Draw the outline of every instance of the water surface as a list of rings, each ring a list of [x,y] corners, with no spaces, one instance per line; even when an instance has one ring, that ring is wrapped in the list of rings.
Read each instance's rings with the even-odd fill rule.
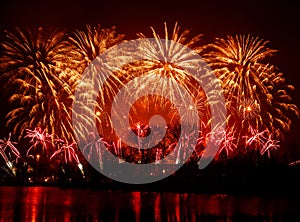
[[[245,196],[241,195],[207,194],[183,193],[151,192],[147,192],[133,191],[129,192],[104,190],[74,189],[54,187],[0,187],[0,221],[95,221],[244,221],[300,221],[300,204],[298,198]]]

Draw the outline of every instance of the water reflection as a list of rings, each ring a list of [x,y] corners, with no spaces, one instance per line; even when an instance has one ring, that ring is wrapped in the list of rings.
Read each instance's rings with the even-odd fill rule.
[[[98,191],[79,189],[65,189],[54,187],[0,187],[0,221],[99,221],[196,221],[290,221],[299,221],[299,215],[300,205],[297,198],[268,198],[245,196],[217,195],[177,193],[141,192],[102,191]]]

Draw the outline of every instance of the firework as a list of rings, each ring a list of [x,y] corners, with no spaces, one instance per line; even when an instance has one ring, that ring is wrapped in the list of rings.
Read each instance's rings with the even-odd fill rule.
[[[164,99],[158,98],[161,103],[159,108],[165,107],[167,113],[175,125],[179,125],[185,122],[191,125],[195,124],[197,118],[209,125],[211,131],[213,131],[218,127],[224,127],[215,125],[222,124],[225,117],[225,112],[219,107],[223,102],[223,96],[219,81],[211,70],[204,62],[199,64],[199,59],[193,55],[203,54],[205,47],[201,42],[201,34],[194,37],[189,40],[188,36],[189,30],[180,31],[180,27],[176,23],[171,35],[165,22],[165,33],[162,37],[168,41],[163,41],[152,27],[153,35],[155,41],[148,40],[145,35],[139,34],[140,38],[145,39],[144,44],[141,46],[145,55],[148,60],[138,64],[138,69],[132,69],[138,74],[147,72],[147,76],[143,76],[141,81],[137,81],[135,85],[135,92],[138,96],[145,89],[138,83],[143,81],[143,85],[149,89],[151,95],[163,95],[175,104],[180,104],[176,107],[172,104]],[[181,159],[185,159],[187,148],[183,149],[181,146],[190,147],[189,140],[184,134],[180,145],[178,143],[177,157],[175,162],[181,162]],[[204,158],[214,156],[212,149],[214,145],[209,141]],[[191,49],[191,51],[181,49],[180,44]],[[190,102],[186,102],[187,94],[191,97]],[[187,134],[192,134],[197,137],[197,132],[191,132]],[[168,81],[161,81],[167,76]],[[195,74],[192,70],[194,69],[198,71]],[[220,135],[215,135],[220,139]],[[139,69],[145,69],[141,72]],[[177,108],[177,111],[173,111]]]
[[[217,140],[211,139],[220,147],[219,149],[219,153],[222,153],[220,152],[225,151],[227,156],[237,148],[237,146],[235,143],[236,138],[234,136],[234,132],[233,132],[229,130],[225,131],[221,129],[216,132],[217,134],[221,134],[222,135],[216,137],[219,138],[221,137],[221,139],[215,139]]]
[[[15,158],[14,162],[15,160],[17,163],[19,158],[20,160],[21,156],[20,153],[16,147],[14,146],[18,143],[11,141],[11,133],[9,133],[9,135],[8,139],[4,138],[5,139],[0,139],[0,154],[3,158],[5,162],[8,167],[12,172],[15,176],[16,173],[14,169],[13,170],[13,165],[12,161],[9,160],[9,158],[6,153],[8,152],[10,157],[11,157],[11,153],[14,154]]]
[[[61,147],[57,150],[50,156],[50,160],[56,156],[62,153],[64,155],[64,159],[66,164],[70,163],[74,160],[77,166],[82,174],[83,176],[84,174],[83,167],[79,160],[78,156],[74,147],[77,145],[75,144],[77,143],[73,142],[70,144],[63,143]]]
[[[200,115],[200,120],[203,124],[197,144],[205,147],[210,139],[220,147],[219,153],[224,150],[228,156],[241,146],[251,149],[258,149],[263,154],[279,147],[279,141],[291,125],[291,114],[299,115],[298,108],[293,102],[288,93],[294,87],[285,83],[283,74],[274,66],[267,63],[267,57],[274,55],[276,51],[268,47],[268,42],[255,36],[242,36],[219,38],[213,43],[206,46],[201,43],[201,34],[189,39],[189,30],[181,30],[177,23],[171,32],[165,23],[162,37],[152,28],[152,40],[139,32],[138,37],[143,40],[136,51],[141,52],[143,60],[123,64],[129,55],[113,55],[101,70],[114,70],[109,78],[92,78],[88,81],[79,83],[83,70],[98,73],[99,68],[91,61],[98,60],[97,56],[123,41],[124,35],[117,34],[114,27],[105,29],[100,26],[87,26],[82,30],[77,30],[68,37],[63,31],[39,28],[32,31],[17,28],[11,32],[5,31],[5,36],[1,44],[0,71],[7,80],[7,88],[12,109],[7,115],[7,126],[13,128],[12,132],[26,138],[31,138],[32,145],[27,151],[27,157],[33,148],[40,144],[45,151],[49,145],[54,148],[55,134],[62,138],[63,146],[66,151],[75,139],[71,117],[85,123],[73,126],[83,135],[90,133],[86,127],[97,122],[97,133],[101,134],[100,139],[87,143],[84,150],[95,151],[101,159],[99,143],[102,142],[118,156],[122,156],[122,148],[123,138],[118,138],[113,128],[110,114],[116,114],[117,118],[122,119],[129,114],[120,109],[112,109],[113,100],[121,88],[127,84],[130,91],[124,101],[129,103],[131,97],[143,97],[131,104],[129,116],[130,124],[137,132],[139,150],[147,141],[142,134],[147,132],[137,124],[148,121],[153,113],[161,115],[174,126],[186,122],[192,124]],[[227,129],[222,130],[220,126],[211,127],[211,107],[218,102],[218,94],[225,92],[226,106],[228,112]],[[75,87],[87,89],[99,85],[103,86],[92,101],[88,90],[81,94],[77,104],[83,111],[94,106],[93,115],[84,115],[80,112],[76,113],[72,107]],[[198,71],[205,74],[197,77],[188,71],[199,65],[193,55],[203,55],[215,72],[210,72],[207,66]],[[189,141],[185,134],[177,151],[176,162],[180,162],[180,156],[185,155],[182,146]],[[182,93],[182,88],[192,99],[187,103],[179,103],[185,100],[186,94]],[[212,90],[221,83],[224,92]],[[19,156],[12,143],[9,146],[14,155]],[[104,139],[108,134],[113,141],[109,144]],[[175,42],[191,49],[186,51]],[[206,86],[199,85],[203,82],[208,82]],[[173,147],[174,141],[166,146]],[[214,73],[219,79],[212,79]],[[142,95],[146,89],[149,95]],[[171,101],[177,102],[179,106],[175,106]],[[118,60],[122,65],[114,63]],[[149,131],[153,127],[148,124]],[[160,124],[154,127],[160,128]]]
[[[176,102],[179,104],[179,111],[184,114],[183,119],[192,122],[195,118],[195,108],[200,112],[200,114],[207,117],[208,109],[206,96],[202,89],[196,81],[191,73],[184,69],[185,66],[190,68],[198,66],[195,56],[197,53],[201,52],[202,48],[200,41],[201,35],[198,35],[188,40],[189,29],[181,32],[180,28],[176,23],[170,36],[168,28],[165,22],[165,27],[164,42],[162,42],[156,31],[152,28],[154,38],[149,39],[141,33],[137,34],[142,41],[137,50],[141,53],[140,57],[146,59],[135,61],[131,61],[123,66],[121,70],[117,70],[114,78],[118,78],[113,82],[122,82],[119,86],[126,85],[127,92],[125,97],[120,99],[115,99],[116,104],[125,102],[130,103],[131,100],[130,108],[131,114],[125,113],[128,110],[121,108],[112,109],[113,115],[118,116],[119,119],[124,119],[124,116],[128,116],[130,122],[134,124],[136,122],[143,121],[142,117],[149,120],[154,113],[161,115],[173,124],[177,124],[179,120],[178,112],[170,101],[186,101],[187,93],[194,99],[191,104]],[[193,48],[190,51],[181,49],[180,45]],[[126,56],[124,52],[124,57],[118,60],[126,60]],[[138,101],[132,101],[132,98],[138,98]],[[115,83],[113,87],[108,87],[115,89],[117,84]],[[111,99],[109,103],[114,103]],[[147,91],[147,95],[143,94]]]
[[[272,134],[268,132],[268,130],[259,131],[251,127],[250,128],[250,134],[242,137],[245,138],[245,146],[248,147],[253,147],[256,149],[260,149],[261,156],[267,152],[267,153],[270,158],[270,152],[272,149],[276,149],[280,147],[279,142],[281,141],[273,139],[273,135]]]
[[[215,101],[212,95],[206,95],[203,88],[198,84],[213,74],[204,68],[200,71],[205,74],[198,79],[187,69],[199,68],[198,60],[194,57],[203,51],[203,47],[200,40],[202,35],[198,35],[192,38],[188,38],[189,30],[185,30],[181,31],[177,23],[175,25],[170,35],[170,31],[165,23],[164,30],[163,41],[155,30],[152,27],[153,37],[149,39],[142,33],[137,34],[142,40],[138,51],[142,53],[141,58],[147,58],[142,61],[133,62],[125,66],[124,71],[120,71],[120,75],[124,76],[126,86],[129,91],[126,97],[116,101],[130,101],[134,98],[140,98],[130,108],[132,112],[129,115],[130,122],[136,122],[141,121],[141,115],[145,119],[150,119],[151,115],[158,114],[162,116],[173,125],[180,124],[179,113],[183,114],[180,120],[193,124],[193,120],[198,119],[199,114],[206,122],[210,117],[209,113],[208,96],[211,102]],[[128,114],[126,109],[116,109],[115,115],[121,119]],[[211,81],[205,88],[208,93],[215,85],[219,84],[218,81]],[[187,94],[192,98],[191,103],[183,102],[178,101],[186,101]],[[183,50],[181,46],[189,47],[191,50]],[[179,104],[176,108],[172,102]],[[143,95],[145,91],[148,95]]]
[[[249,147],[254,141],[258,146],[262,145],[262,154],[268,149],[264,140],[270,141],[272,137],[275,141],[283,138],[285,132],[290,129],[292,114],[300,115],[296,105],[292,103],[292,99],[288,94],[290,89],[293,89],[293,86],[285,84],[283,74],[279,72],[278,68],[267,63],[267,58],[273,55],[276,51],[268,47],[268,42],[260,38],[249,36],[227,36],[225,39],[217,38],[215,42],[206,46],[205,58],[214,70],[222,85],[224,92],[228,114],[227,124],[230,131],[236,139],[235,144],[232,148],[245,145]],[[267,143],[272,147],[277,147],[278,143]],[[260,137],[264,134],[264,138]]]
[[[198,93],[203,89],[198,85],[192,85],[196,83],[193,80],[194,76],[183,68],[186,67],[196,67],[197,65],[195,60],[194,53],[199,53],[203,50],[200,42],[202,35],[198,35],[188,40],[189,29],[181,31],[177,23],[176,22],[171,35],[169,35],[169,31],[166,22],[165,24],[165,33],[163,37],[165,41],[161,41],[160,37],[153,27],[151,27],[155,41],[148,40],[144,34],[140,33],[137,35],[146,41],[140,47],[142,48],[141,52],[144,53],[144,57],[150,59],[137,64],[137,67],[131,66],[131,73],[135,74],[135,76],[147,73],[143,80],[144,85],[140,85],[139,81],[135,85],[137,93],[144,90],[144,86],[153,89],[153,94],[157,94],[156,88],[165,90],[159,94],[163,95],[170,95],[167,97],[173,101],[177,100],[174,96],[178,94],[182,96],[179,89],[179,84],[187,91],[190,93]],[[168,77],[169,81],[165,82],[157,81],[157,76]],[[184,50],[178,45],[183,45],[193,50],[193,54],[191,51]],[[173,42],[180,43],[177,45],[173,44]],[[188,106],[183,109],[189,110]],[[162,103],[166,103],[166,101],[162,101]],[[205,98],[204,95],[201,99]]]
[[[73,35],[69,37],[70,42],[75,46],[75,51],[79,56],[79,60],[82,64],[83,70],[99,55],[111,47],[119,43],[123,40],[124,36],[123,34],[117,34],[115,30],[116,27],[106,28],[102,28],[99,24],[96,26],[92,26],[88,25],[82,30],[76,30]]]
[[[16,159],[16,162],[20,157],[21,159],[20,151],[19,153],[18,149],[14,146],[18,143],[16,142],[11,141],[11,133],[9,133],[9,135],[8,139],[4,138],[5,139],[0,139],[0,145],[4,151],[8,148],[9,148],[11,152],[15,155]]]
[[[26,155],[28,157],[33,157],[30,153],[32,149],[37,147],[40,144],[42,146],[42,150],[43,152],[47,152],[49,147],[53,147],[53,145],[52,141],[53,135],[46,132],[46,129],[43,130],[42,128],[38,127],[36,128],[33,129],[35,130],[26,129],[26,134],[25,138],[30,138],[31,140],[29,141],[33,144],[28,148]]]
[[[219,126],[214,130],[210,130],[207,125],[202,122],[202,130],[200,130],[199,135],[200,135],[197,142],[197,145],[201,147],[205,147],[210,139],[214,144],[219,147],[218,154],[219,154],[225,151],[227,156],[233,153],[236,149],[237,148],[236,139],[234,136],[234,132],[229,129],[224,129],[223,127],[219,127]]]
[[[107,28],[102,28],[100,25],[94,26],[87,25],[83,30],[77,30],[68,38],[73,47],[73,53],[77,55],[75,59],[79,62],[78,71],[81,74],[88,66],[91,73],[98,73],[97,68],[92,61],[96,60],[99,55],[113,46],[123,41],[124,35],[115,33],[115,27]],[[109,80],[105,82],[105,87],[98,93],[93,96],[99,100],[88,100],[90,91],[95,85],[103,85],[105,80],[101,78],[97,78],[93,75],[88,81],[82,82],[75,87],[80,88],[84,88],[86,93],[82,93],[80,96],[82,102],[78,104],[83,111],[87,109],[87,106],[91,106],[95,107],[95,112],[92,119],[81,113],[73,113],[76,119],[86,122],[86,125],[92,125],[95,119],[101,124],[105,126],[110,123],[109,112],[105,108],[109,102],[106,98],[112,98],[116,95],[117,89],[116,87],[123,84],[122,83],[119,76],[115,76]],[[84,125],[75,125],[79,128],[76,132],[80,131],[83,135],[90,133]],[[100,133],[103,133],[102,128],[99,128]]]
[[[82,110],[85,114],[80,116],[74,113],[73,119],[76,123],[80,121],[85,123],[77,126],[75,130],[78,135],[80,142],[86,139],[82,133],[94,124],[88,120],[97,120],[97,126],[101,137],[112,136],[114,145],[119,138],[130,147],[144,148],[148,145],[152,148],[156,146],[155,142],[159,138],[163,139],[165,132],[159,134],[151,133],[148,138],[141,135],[137,123],[142,122],[149,126],[152,132],[156,129],[165,129],[166,121],[174,125],[188,126],[190,132],[192,127],[199,126],[199,115],[207,123],[210,119],[212,110],[217,110],[222,113],[222,109],[216,108],[218,102],[222,103],[222,99],[218,100],[222,93],[219,83],[214,74],[204,61],[199,62],[202,48],[199,42],[201,34],[188,41],[187,37],[188,31],[180,32],[176,23],[172,33],[169,37],[167,25],[165,23],[165,39],[161,40],[153,28],[153,38],[147,38],[143,34],[139,34],[140,39],[113,47],[99,57],[85,70],[84,77],[78,85],[75,96],[77,100],[74,104],[75,109]],[[180,148],[176,154],[172,156],[177,164],[189,156],[190,150]],[[192,146],[179,136],[179,146]],[[137,130],[136,136],[128,129],[135,125]],[[216,118],[209,123],[223,122]],[[172,142],[164,147],[164,151],[169,149]],[[91,89],[95,89],[96,95],[91,95]],[[208,152],[209,158],[213,157],[213,152]],[[100,116],[106,117],[108,121],[103,121]],[[90,102],[97,100],[97,106]],[[86,103],[89,110],[84,109]],[[89,118],[81,120],[81,116]],[[197,136],[194,130],[193,137]],[[91,111],[97,115],[91,115]],[[157,116],[163,116],[154,120]],[[112,147],[117,150],[116,146]]]
[[[63,138],[71,140],[73,137],[71,129],[70,114],[70,107],[72,103],[71,97],[72,95],[72,85],[77,82],[73,79],[78,79],[78,75],[71,69],[74,65],[70,52],[72,52],[71,47],[66,40],[66,36],[63,31],[39,28],[32,31],[17,28],[11,32],[5,31],[5,37],[1,43],[1,55],[0,59],[2,76],[8,80],[6,86],[10,102],[13,108],[7,115],[7,126],[13,128],[13,134],[18,134],[21,138],[26,134],[25,128],[43,127],[47,129],[49,133],[53,133],[59,135]]]
[[[293,161],[289,163],[289,166],[292,166],[300,164],[300,160],[295,160],[297,161]]]
[[[89,141],[92,141],[88,143],[84,146],[83,151],[83,153],[87,153],[86,156],[88,160],[95,158],[99,161],[99,165],[100,169],[103,169],[103,159],[102,148],[103,144],[108,147],[112,147],[111,146],[103,137],[100,137],[98,140],[97,138],[95,134],[96,133],[90,132],[89,134],[92,139]]]
[[[9,159],[6,153],[5,152],[5,151],[1,145],[0,148],[0,157],[1,155],[4,160],[7,166],[11,171],[15,176],[15,170],[13,168],[13,164]]]
[[[272,135],[270,133],[269,136],[267,140],[264,145],[260,151],[261,155],[263,155],[267,152],[268,157],[270,158],[270,151],[273,150],[277,150],[280,146],[279,142],[281,141],[272,139]]]

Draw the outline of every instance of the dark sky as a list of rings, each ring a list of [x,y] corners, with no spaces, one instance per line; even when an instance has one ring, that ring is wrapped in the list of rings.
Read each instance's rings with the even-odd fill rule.
[[[187,28],[191,30],[192,35],[202,33],[210,38],[217,37],[223,37],[228,34],[250,34],[258,36],[270,41],[270,47],[280,51],[272,60],[281,70],[285,75],[287,83],[292,83],[296,88],[293,95],[296,103],[299,107],[300,95],[299,74],[300,30],[300,15],[299,8],[294,1],[249,1],[245,0],[233,1],[222,1],[206,0],[190,1],[186,0],[178,1],[156,1],[124,1],[120,2],[112,1],[89,0],[81,1],[77,0],[71,1],[60,1],[56,0],[50,1],[9,1],[7,0],[0,3],[0,27],[1,29],[15,25],[35,26],[36,25],[49,25],[64,28],[74,29],[86,24],[100,24],[104,27],[116,26],[118,32],[126,34],[128,38],[134,38],[138,32],[142,32],[146,34],[150,34],[149,26],[153,26],[158,31],[162,29],[165,21],[172,27],[177,20],[182,28]],[[300,142],[299,121],[295,121],[292,129],[288,136],[288,142],[297,144],[300,148]]]

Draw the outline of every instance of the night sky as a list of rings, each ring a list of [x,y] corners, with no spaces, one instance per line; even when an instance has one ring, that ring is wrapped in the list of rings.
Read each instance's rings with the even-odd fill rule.
[[[300,28],[300,18],[299,7],[295,5],[298,2],[284,1],[271,1],[267,2],[259,1],[216,1],[212,0],[204,1],[199,0],[194,2],[188,1],[125,1],[121,2],[111,1],[88,0],[82,1],[60,1],[56,0],[47,2],[34,0],[36,1],[1,1],[0,10],[0,27],[1,31],[5,28],[17,25],[20,26],[35,26],[39,25],[60,27],[72,30],[79,28],[86,24],[100,24],[105,28],[116,26],[117,33],[125,33],[127,39],[136,38],[136,33],[141,32],[149,36],[151,32],[150,26],[154,27],[159,33],[163,33],[163,22],[167,22],[171,29],[177,20],[182,29],[186,28],[191,30],[191,36],[202,33],[209,39],[217,37],[224,37],[228,34],[232,35],[239,34],[251,34],[270,41],[269,47],[279,50],[278,54],[271,60],[284,74],[287,83],[294,85],[296,89],[292,95],[296,104],[300,105],[299,76]],[[299,129],[300,121],[298,120],[293,122],[292,130],[287,135],[287,139],[285,143],[286,149],[290,149],[288,152],[296,148],[300,148]],[[2,108],[1,115],[1,125],[4,124],[3,116],[4,112]]]

